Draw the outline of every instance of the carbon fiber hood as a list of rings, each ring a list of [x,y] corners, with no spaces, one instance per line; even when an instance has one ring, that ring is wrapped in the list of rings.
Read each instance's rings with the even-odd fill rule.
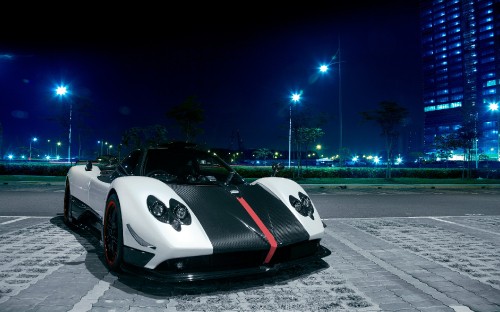
[[[258,185],[244,185],[238,186],[239,194],[231,194],[228,189],[220,186],[200,186],[171,184],[170,186],[188,205],[200,222],[213,245],[214,254],[244,251],[263,251],[268,250],[270,245],[264,234],[255,221],[255,216],[251,216],[238,200],[237,197],[243,198],[253,210],[255,214],[274,237],[277,243],[277,248],[308,240],[309,236],[307,232],[285,204],[262,187]]]

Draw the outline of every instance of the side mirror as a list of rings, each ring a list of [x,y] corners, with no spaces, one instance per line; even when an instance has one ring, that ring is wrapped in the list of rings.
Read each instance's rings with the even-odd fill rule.
[[[87,161],[85,168],[85,171],[91,171],[92,169],[92,161],[88,160],[90,161]]]
[[[273,177],[276,176],[277,172],[283,169],[284,167],[285,166],[281,163],[277,163],[272,165],[273,175],[272,175]]]

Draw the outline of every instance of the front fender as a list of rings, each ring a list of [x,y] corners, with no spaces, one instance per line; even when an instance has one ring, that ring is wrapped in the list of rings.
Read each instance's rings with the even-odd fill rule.
[[[112,189],[118,194],[122,215],[124,245],[130,247],[157,255],[146,266],[153,268],[160,262],[168,258],[173,258],[207,254],[212,254],[213,248],[208,237],[196,216],[188,205],[166,184],[154,178],[146,177],[129,176],[115,179],[112,183]],[[180,231],[175,230],[171,225],[157,220],[150,212],[147,206],[147,198],[151,195],[162,201],[168,208],[171,197],[186,206],[192,218],[190,225],[182,225]],[[144,241],[151,247],[141,245],[130,232],[129,227]]]
[[[303,188],[299,184],[292,180],[280,177],[266,177],[255,180],[252,184],[256,184],[260,185],[276,196],[278,198],[286,205],[308,232],[311,239],[321,238],[324,233],[324,228],[323,223],[316,208],[312,202],[314,209],[313,218],[301,215],[291,204],[289,199],[290,195],[298,198],[300,192],[310,197]]]

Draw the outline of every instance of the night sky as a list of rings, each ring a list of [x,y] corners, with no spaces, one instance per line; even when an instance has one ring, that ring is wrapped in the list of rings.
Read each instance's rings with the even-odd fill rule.
[[[60,102],[53,89],[60,83],[67,84],[73,104],[72,138],[74,151],[79,137],[85,150],[97,149],[97,140],[105,140],[117,145],[125,129],[160,124],[168,128],[170,139],[183,139],[174,121],[166,117],[166,111],[194,95],[205,110],[204,133],[196,138],[196,142],[219,148],[237,148],[237,132],[245,148],[288,149],[289,105],[291,92],[302,92],[302,98],[295,110],[308,110],[311,115],[327,117],[328,121],[323,127],[326,134],[317,142],[323,145],[326,155],[337,151],[339,144],[339,86],[338,65],[333,66],[327,75],[318,75],[319,64],[330,60],[341,46],[341,86],[343,121],[343,145],[356,153],[372,153],[385,150],[378,125],[362,121],[359,112],[378,108],[378,103],[385,100],[394,101],[411,111],[410,129],[421,136],[423,124],[418,1],[369,1],[367,5],[356,1],[310,1],[293,7],[239,2],[233,6],[201,7],[194,2],[190,8],[167,7],[88,8],[76,14],[70,10],[62,14],[63,9],[36,17],[20,16],[9,22],[2,20],[0,36],[0,121],[3,128],[3,153],[22,145],[27,146],[33,136],[40,138],[40,145],[47,140],[68,142],[68,128],[64,123],[68,116],[68,102]]]

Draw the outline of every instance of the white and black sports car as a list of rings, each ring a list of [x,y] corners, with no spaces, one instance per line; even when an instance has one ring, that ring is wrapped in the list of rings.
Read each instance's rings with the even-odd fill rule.
[[[325,226],[309,197],[302,187],[293,180],[272,176],[258,179],[248,184],[235,170],[214,154],[202,150],[191,144],[181,143],[172,143],[157,147],[134,150],[121,162],[110,167],[91,162],[71,167],[67,174],[64,201],[64,221],[69,225],[90,223],[100,230],[106,263],[111,270],[133,270],[166,280],[181,281],[217,278],[271,271],[292,265],[305,263],[329,255],[329,250],[320,245]]]

